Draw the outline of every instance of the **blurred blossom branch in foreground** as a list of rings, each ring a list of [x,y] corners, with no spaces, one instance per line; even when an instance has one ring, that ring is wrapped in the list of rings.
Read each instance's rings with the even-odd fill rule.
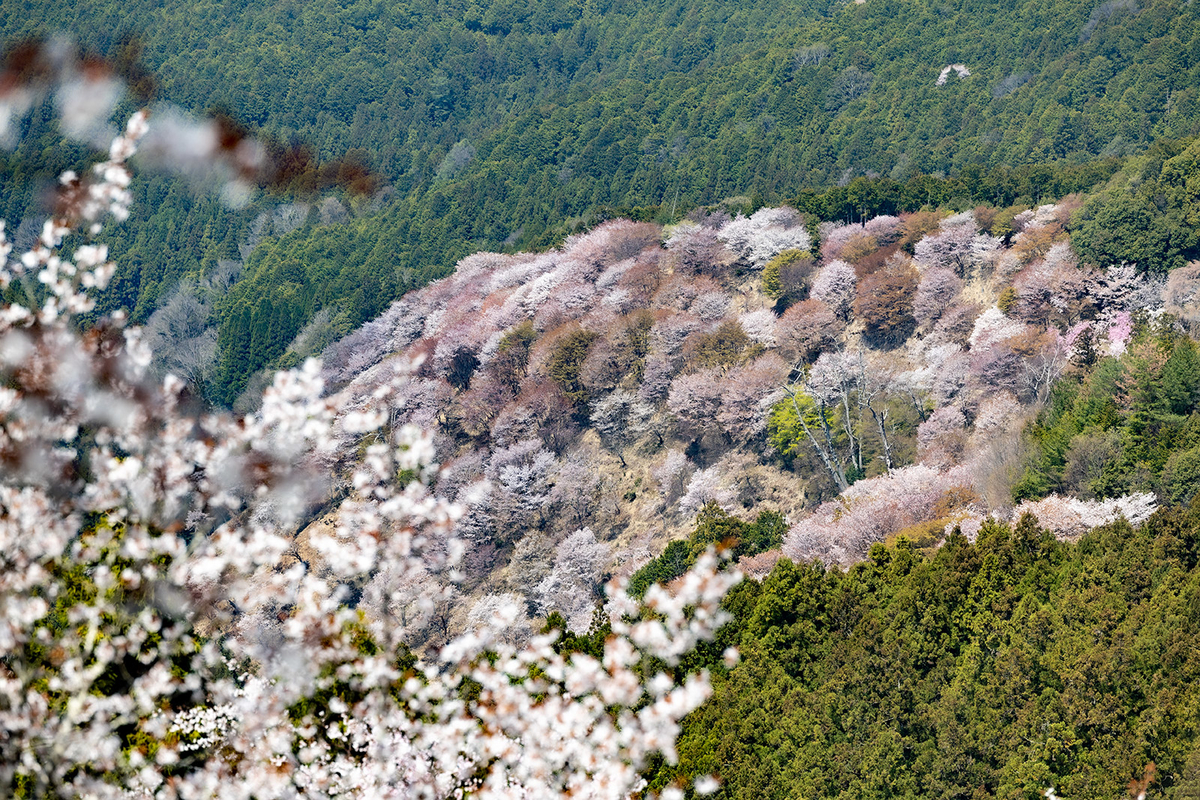
[[[319,163],[314,148],[303,143],[283,142],[242,125],[230,114],[216,109],[202,119],[164,102],[155,105],[156,124],[142,144],[140,159],[149,168],[183,175],[194,182],[219,185],[226,201],[235,206],[246,204],[256,188],[305,196],[340,186],[355,194],[372,194],[381,182],[359,155],[352,153],[342,158]],[[109,58],[78,48],[68,37],[57,37],[25,40],[9,48],[0,59],[0,147],[12,148],[18,140],[22,121],[36,105],[52,97],[61,133],[68,139],[103,148],[116,133],[108,120],[127,92],[143,103],[153,99],[156,89],[152,76],[138,63],[139,48],[136,38],[124,38]]]
[[[351,797],[626,797],[645,788],[638,772],[655,751],[671,759],[681,719],[710,694],[706,674],[676,679],[679,658],[724,623],[720,600],[738,577],[710,553],[670,592],[654,586],[642,606],[613,584],[607,609],[613,628],[601,658],[555,653],[551,634],[517,647],[503,633],[514,610],[500,606],[483,628],[461,636],[424,660],[411,656],[387,602],[362,611],[352,600],[372,576],[440,575],[434,586],[451,587],[462,548],[450,532],[462,510],[428,490],[437,472],[428,431],[388,423],[410,369],[402,366],[368,398],[325,393],[316,361],[277,376],[257,413],[243,418],[188,412],[182,381],[170,376],[159,386],[144,378],[150,353],[119,315],[80,332],[76,316],[89,311],[112,271],[106,247],[95,240],[106,219],[123,220],[128,214],[129,159],[149,130],[147,114],[137,113],[111,145],[107,159],[82,175],[62,175],[55,211],[32,250],[14,258],[0,228],[0,284],[37,279],[38,308],[7,302],[0,309],[0,785],[13,796],[198,798]],[[332,479],[342,484],[327,532],[312,537],[322,570],[287,557],[297,527],[316,505],[330,502]],[[416,602],[427,612],[439,598],[430,592]],[[695,788],[710,793],[718,784],[705,778]]]

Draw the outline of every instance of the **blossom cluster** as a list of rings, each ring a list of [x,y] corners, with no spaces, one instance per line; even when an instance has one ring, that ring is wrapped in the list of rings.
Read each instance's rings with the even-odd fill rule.
[[[836,482],[842,496],[795,520],[783,550],[794,557],[850,562],[865,556],[868,547],[910,527],[938,520],[927,486],[970,488],[977,498],[944,519],[946,531],[958,526],[970,536],[989,515],[1007,519],[1011,512],[1011,478],[1020,461],[1019,432],[1075,358],[1085,358],[1084,346],[1120,358],[1133,336],[1135,311],[1157,319],[1164,299],[1186,320],[1191,278],[1179,277],[1170,287],[1121,263],[1101,269],[1079,264],[1064,230],[1072,205],[1064,201],[1016,214],[1009,243],[983,230],[975,212],[969,211],[939,219],[902,218],[900,228],[925,232],[914,242],[912,264],[921,276],[911,297],[884,310],[895,319],[911,313],[915,335],[881,353],[862,348],[846,333],[838,337],[842,352],[825,351],[810,361],[790,391],[796,402],[794,453],[810,451]],[[826,262],[811,285],[810,297],[848,316],[853,297],[856,317],[864,303],[864,287],[905,257],[870,239],[865,226],[823,223],[821,252]],[[1054,497],[1021,506],[1017,513],[1032,511],[1058,536],[1074,536],[1123,515],[1131,521],[1142,522],[1155,507],[1153,494],[1100,502]],[[916,454],[921,470],[933,470],[926,481],[915,480],[914,468],[894,465],[884,416],[888,404],[907,397],[917,413]],[[863,471],[861,438],[872,421],[888,473],[848,487],[848,470]],[[966,295],[998,299],[986,307]],[[786,314],[776,330],[789,331]]]
[[[1154,493],[1144,492],[1101,500],[1087,500],[1054,494],[1037,501],[1023,501],[1011,513],[1014,522],[1026,513],[1033,514],[1038,520],[1039,524],[1060,538],[1074,539],[1091,529],[1123,518],[1134,525],[1139,525],[1150,517],[1159,506]]]
[[[584,527],[611,546],[625,526],[653,516],[678,532],[705,501],[751,510],[765,484],[796,480],[765,460],[773,409],[796,402],[790,456],[807,455],[806,466],[827,472],[839,492],[863,474],[903,468],[914,442],[920,465],[949,474],[971,453],[967,483],[979,494],[981,508],[961,518],[970,529],[991,511],[1006,517],[1012,500],[1000,477],[1011,471],[1010,440],[1087,342],[1117,354],[1130,338],[1133,311],[1161,301],[1162,283],[1117,264],[1100,270],[1078,263],[1066,231],[1070,202],[1017,213],[1008,239],[993,234],[987,210],[878,217],[860,224],[820,223],[820,247],[812,247],[805,221],[792,209],[762,209],[747,217],[703,213],[665,229],[646,223],[615,220],[567,240],[559,250],[536,254],[477,254],[460,261],[453,276],[404,297],[378,319],[329,348],[325,378],[363,397],[392,373],[394,352],[426,360],[405,387],[399,417],[437,432],[434,444],[452,476],[441,489],[470,509],[455,528],[465,547],[466,590],[523,598],[526,612],[562,611],[577,627],[587,622],[586,603],[598,597],[562,589],[581,585],[573,574],[558,578],[558,548]],[[852,560],[905,525],[932,523],[930,504],[914,499],[915,516],[863,513],[873,524],[859,530],[801,515],[803,495],[790,492],[793,552],[836,554],[835,560]],[[743,277],[780,255],[775,289],[760,293]],[[451,591],[422,575],[419,580],[387,585],[411,598]],[[730,472],[734,452],[755,458],[755,477]],[[434,640],[439,614],[408,616]],[[614,545],[596,580],[628,554]],[[1190,302],[1189,286],[1175,285],[1180,304]],[[863,440],[878,440],[876,464]],[[899,419],[904,406],[917,418],[909,425]],[[678,456],[652,466],[664,449]],[[622,469],[598,467],[609,458]],[[651,533],[643,524],[630,539]]]

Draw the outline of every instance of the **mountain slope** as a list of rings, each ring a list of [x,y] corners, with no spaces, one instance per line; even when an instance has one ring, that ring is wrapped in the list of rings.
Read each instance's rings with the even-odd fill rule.
[[[1071,538],[1120,516],[1142,522],[1160,502],[1185,502],[1190,464],[1170,456],[1196,446],[1200,403],[1200,366],[1188,331],[1196,319],[1194,268],[1163,276],[1112,263],[1103,269],[1078,259],[1069,226],[1090,200],[1076,196],[1034,209],[977,207],[963,212],[922,212],[810,227],[792,208],[762,209],[748,217],[698,211],[676,226],[613,220],[544,254],[477,254],[460,261],[453,275],[407,295],[324,353],[326,382],[368,406],[377,387],[417,362],[398,423],[437,429],[438,456],[446,468],[438,490],[469,508],[457,531],[467,545],[462,596],[443,609],[448,626],[475,603],[514,594],[534,616],[560,611],[577,631],[586,628],[604,575],[631,575],[672,539],[686,538],[697,512],[710,503],[765,531],[717,526],[736,538],[771,540],[764,510],[788,518],[781,552],[796,560],[849,564],[864,558],[873,545],[903,536],[930,549],[956,528],[973,538],[990,517],[1006,521],[1031,511],[1057,536]],[[652,580],[678,575],[693,544],[725,538],[706,534],[649,567]],[[418,597],[429,588],[419,582],[377,590],[377,596]],[[781,553],[754,555],[746,569],[764,575]],[[412,630],[419,642],[437,641],[436,629]],[[1166,406],[1156,399],[1163,383],[1175,387]]]

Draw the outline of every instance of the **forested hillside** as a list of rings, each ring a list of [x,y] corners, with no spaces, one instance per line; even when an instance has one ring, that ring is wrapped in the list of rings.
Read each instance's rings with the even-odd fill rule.
[[[715,696],[684,721],[677,764],[655,763],[646,773],[652,791],[715,774],[718,797],[1037,797],[1053,786],[1061,797],[1195,796],[1200,780],[1194,647],[1200,524],[1195,497],[1200,425],[1200,266],[1175,266],[1195,246],[1185,179],[1196,145],[1137,160],[1096,193],[1041,206],[919,212],[810,226],[794,208],[764,208],[747,217],[697,211],[675,226],[612,220],[543,254],[476,254],[459,263],[454,275],[408,296],[325,352],[325,379],[363,403],[411,357],[424,359],[403,392],[396,422],[434,429],[443,471],[436,489],[469,509],[455,529],[465,547],[465,581],[449,586],[431,574],[376,577],[363,591],[363,608],[405,620],[408,640],[434,648],[446,632],[508,609],[507,636],[529,636],[541,620],[566,632],[557,648],[599,656],[610,630],[597,586],[609,576],[625,577],[634,596],[679,580],[708,547],[721,546],[748,577],[723,602],[734,620],[679,668],[713,670]],[[1137,209],[1158,199],[1139,237],[1112,234],[1121,219],[1135,231]],[[1117,243],[1158,269],[1143,270],[1110,254],[1082,260]],[[412,612],[417,598],[439,592],[447,600],[428,618]],[[326,528],[320,520],[298,538],[298,555],[322,569],[303,539]]]
[[[477,254],[460,261],[453,275],[412,293],[323,352],[328,385],[368,402],[378,385],[411,360],[419,361],[396,420],[434,429],[444,473],[437,489],[469,509],[456,530],[466,546],[461,598],[446,603],[440,625],[459,626],[469,607],[516,599],[535,617],[560,611],[576,631],[586,627],[604,575],[632,575],[636,587],[677,577],[707,544],[738,538],[748,571],[764,575],[779,556],[852,565],[877,544],[904,536],[921,548],[935,549],[956,526],[972,539],[988,519],[1015,520],[1028,510],[1056,535],[1069,539],[1121,516],[1140,523],[1162,504],[1186,504],[1193,496],[1200,396],[1200,357],[1193,341],[1198,280],[1194,265],[1162,273],[1119,261],[1084,262],[1078,251],[1107,245],[1085,222],[1139,199],[1115,188],[1053,204],[877,215],[864,223],[816,223],[792,208],[764,208],[748,216],[698,210],[677,225],[612,220],[544,254]],[[369,596],[401,606],[444,585],[420,575],[375,585]],[[1195,145],[1162,161],[1138,160],[1144,184],[1168,194],[1166,176],[1190,165]],[[1189,242],[1195,231],[1168,201],[1154,219],[1175,243]],[[414,642],[434,643],[445,633],[424,617],[409,630]],[[687,540],[697,513],[711,503],[723,511],[717,522]],[[1181,253],[1145,243],[1140,258],[1183,259]]]
[[[1196,631],[1200,600],[1200,115],[1200,48],[1193,4],[1109,0],[1092,8],[867,2],[821,6],[215,6],[58,7],[1,23],[31,40],[10,50],[0,73],[3,209],[22,218],[0,235],[0,784],[13,797],[644,797],[1031,798],[1200,797]],[[47,26],[106,32],[83,46],[35,35]],[[125,37],[117,13],[140,15],[139,37]],[[129,190],[134,150],[151,177]],[[107,117],[147,102],[118,132]]]
[[[245,274],[253,285],[209,310],[221,330],[221,360],[209,396],[230,404],[256,368],[277,362],[291,340],[322,308],[355,324],[406,290],[441,275],[470,250],[545,246],[617,212],[669,222],[687,209],[738,197],[733,206],[751,211],[763,202],[797,202],[802,192],[873,175],[897,181],[934,173],[963,176],[963,198],[1002,206],[1064,195],[1033,180],[1018,196],[989,192],[1012,169],[1032,164],[1076,165],[1141,152],[1154,141],[1196,134],[1199,44],[1194,4],[1116,0],[1096,4],[871,2],[782,4],[765,2],[662,7],[626,3],[529,6],[518,4],[159,4],[41,3],[0,20],[0,35],[10,42],[38,33],[69,32],[89,49],[135,59],[157,82],[157,99],[197,114],[217,107],[285,142],[307,141],[324,159],[349,154],[374,168],[389,185],[388,200],[347,225],[313,211],[311,224]],[[144,322],[181,280],[203,282],[219,261],[235,259],[258,209],[230,216],[215,199],[161,180],[139,185],[134,226],[114,240],[121,303]],[[5,156],[6,189],[0,214],[19,220],[37,193],[38,179],[50,179],[74,154],[50,150],[49,106],[34,110],[17,150]],[[889,213],[869,201],[892,192],[863,190],[839,214]],[[298,267],[305,282],[329,281],[320,292],[294,287]]]

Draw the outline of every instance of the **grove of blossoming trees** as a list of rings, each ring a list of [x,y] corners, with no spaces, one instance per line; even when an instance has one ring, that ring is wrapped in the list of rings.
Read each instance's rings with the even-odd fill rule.
[[[726,508],[780,507],[792,518],[791,553],[855,560],[871,545],[914,525],[977,525],[991,513],[1006,519],[1021,490],[1022,427],[1039,412],[1064,374],[1075,382],[1089,367],[1077,365],[1078,346],[1117,357],[1133,333],[1131,312],[1161,302],[1163,282],[1119,265],[1083,265],[1073,253],[1065,221],[1076,202],[998,214],[995,209],[876,218],[861,225],[820,224],[820,259],[814,262],[805,223],[791,210],[761,211],[747,218],[699,214],[671,229],[624,221],[607,222],[545,254],[473,255],[451,277],[405,297],[376,322],[330,348],[326,374],[344,392],[365,398],[391,373],[394,359],[428,353],[398,420],[435,426],[438,457],[462,466],[448,492],[470,510],[458,524],[474,594],[514,592],[530,615],[552,611],[551,597],[562,597],[564,618],[583,625],[589,617],[564,594],[538,592],[507,575],[520,547],[522,571],[533,565],[526,535],[551,548],[585,526],[610,549],[610,570],[650,537],[681,536],[702,504],[714,500]],[[916,462],[956,478],[939,484],[945,493],[965,489],[974,501],[897,503],[926,511],[857,533],[840,513],[821,525],[811,508],[865,478],[864,491]],[[498,460],[516,451],[545,453],[537,481],[517,480],[529,467],[500,468]],[[806,273],[794,296],[782,290],[783,269],[798,263]],[[422,641],[434,645],[465,621],[460,612],[443,631],[428,630]],[[723,473],[733,463],[752,465],[745,475]],[[538,575],[554,571],[551,557],[542,555]],[[663,449],[679,454],[662,464]]]

